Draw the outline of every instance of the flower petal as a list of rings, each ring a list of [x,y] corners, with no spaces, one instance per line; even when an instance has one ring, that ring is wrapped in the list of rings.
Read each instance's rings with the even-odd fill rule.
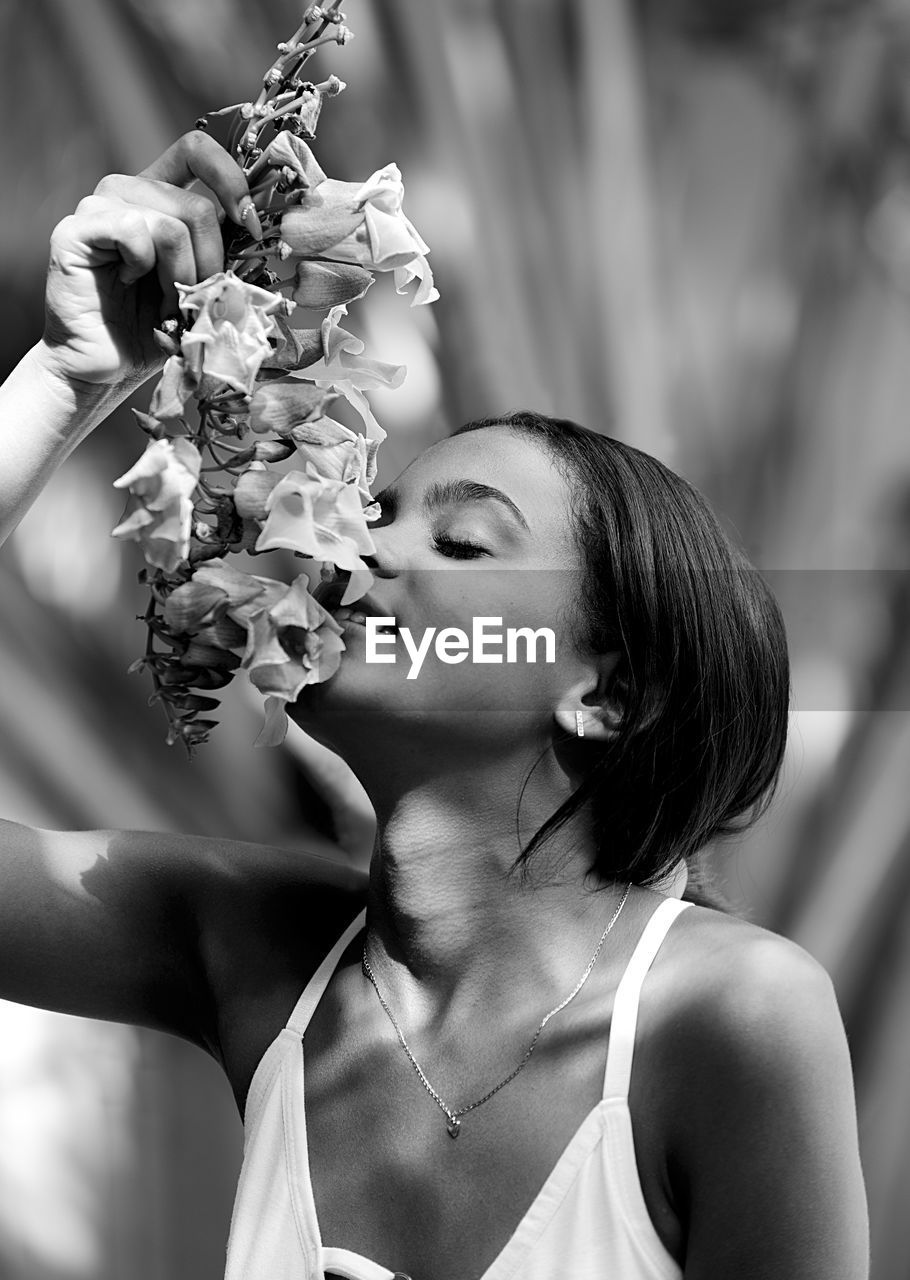
[[[174,441],[163,439],[150,441],[144,453],[130,470],[114,482],[114,487],[130,489],[124,518],[112,532],[113,537],[138,541],[148,563],[172,573],[188,556],[192,525],[193,505],[190,497],[196,488],[202,457],[189,441],[179,437]]]
[[[217,383],[223,382],[248,395],[263,362],[274,353],[269,337],[277,332],[274,312],[288,313],[295,304],[282,296],[241,280],[231,272],[220,272],[198,285],[192,286],[179,285],[181,309],[189,316],[195,315],[192,325],[181,337],[181,350],[188,367],[198,382],[203,376]]]
[[[368,592],[374,581],[374,575],[367,567],[351,569],[349,580],[341,599],[340,604],[347,605],[355,602]]]
[[[311,463],[320,476],[358,486],[363,500],[370,502],[371,496],[369,491],[371,459],[375,475],[375,452],[379,445],[326,416],[298,426],[291,433],[305,470],[307,462]]]
[[[193,581],[214,587],[222,591],[227,599],[230,611],[235,615],[238,610],[264,598],[267,580],[237,570],[216,558],[199,566],[195,571]],[[264,607],[261,603],[257,607]]]
[[[293,253],[302,256],[313,256],[326,250],[352,233],[364,220],[363,210],[357,199],[359,184],[327,179],[314,190],[307,192],[303,200],[286,211],[280,223],[280,237],[291,249]]]
[[[321,330],[292,327],[283,316],[274,317],[277,331],[271,336],[275,344],[270,354],[263,363],[266,369],[298,370],[304,368],[322,355]]]
[[[288,727],[288,718],[285,711],[286,703],[283,699],[273,696],[267,696],[265,702],[265,717],[261,730],[254,743],[254,747],[278,746],[282,744],[286,738]]]
[[[290,656],[282,647],[279,640],[277,628],[271,619],[268,611],[262,610],[251,617],[247,634],[247,646],[240,665],[247,669],[265,665],[272,666],[291,662]]]
[[[251,404],[251,425],[254,432],[261,434],[272,431],[279,435],[287,435],[311,419],[319,416],[330,398],[325,390],[297,380],[266,384],[257,388]]]
[[[197,380],[192,371],[180,356],[171,356],[166,362],[152,396],[149,408],[150,417],[163,421],[179,419],[183,416],[185,403],[192,396]]]
[[[276,168],[286,167],[292,170],[301,184],[307,188],[315,188],[326,181],[326,176],[319,165],[312,151],[303,139],[283,130],[266,146],[261,161]],[[317,94],[318,105],[321,105],[321,94]]]
[[[391,163],[372,173],[360,187],[357,193],[357,199],[360,204],[371,203],[390,212],[401,208],[404,192],[401,172],[397,164]]]
[[[372,554],[375,549],[367,527],[358,490],[355,486],[321,478],[309,462],[305,473],[296,470],[285,475],[268,498],[268,516],[256,545],[257,552],[283,548],[321,559],[329,559],[345,568],[362,568],[361,554]]]

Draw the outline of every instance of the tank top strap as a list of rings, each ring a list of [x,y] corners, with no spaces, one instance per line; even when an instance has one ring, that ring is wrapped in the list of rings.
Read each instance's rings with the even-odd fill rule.
[[[325,957],[303,990],[285,1027],[302,1036],[343,954],[353,939],[364,927],[366,919],[365,907],[347,927],[331,950]]]
[[[691,904],[675,898],[667,898],[658,905],[647,922],[617,987],[610,1029],[603,1095],[604,1099],[627,1098],[629,1089],[640,995],[644,980],[673,921]]]

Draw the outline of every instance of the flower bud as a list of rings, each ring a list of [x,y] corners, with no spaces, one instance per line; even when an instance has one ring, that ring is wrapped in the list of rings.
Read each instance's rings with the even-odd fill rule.
[[[266,463],[275,463],[283,461],[290,457],[294,452],[294,445],[286,440],[281,441],[260,441],[254,448],[254,460]]]
[[[234,491],[234,504],[238,514],[245,519],[266,519],[266,501],[280,478],[268,472],[264,462],[254,461],[239,479]]]
[[[154,417],[135,408],[132,408],[132,412],[135,417],[138,424],[143,431],[154,439],[160,439],[164,437],[165,433],[164,425]]]
[[[301,133],[310,138],[315,138],[317,124],[322,110],[323,97],[321,93],[312,91],[305,95],[301,104],[296,121]]]
[[[220,650],[242,650],[246,647],[247,637],[246,629],[228,617],[224,617],[201,628],[194,636],[195,641],[201,644],[208,645]]]
[[[337,305],[350,302],[362,297],[373,282],[372,274],[360,266],[352,264],[304,260],[298,263],[296,270],[295,285],[292,296],[299,305],[316,310],[326,310]]]
[[[240,658],[234,653],[192,640],[180,659],[183,666],[189,668],[206,668],[215,672],[232,671],[240,666]]]
[[[179,356],[180,352],[180,348],[179,343],[161,329],[155,328],[152,332],[152,336],[155,343],[164,354],[168,356]]]
[[[170,694],[167,699],[170,705],[179,711],[188,712],[210,711],[218,709],[221,704],[218,700],[208,697],[192,694]],[[153,695],[153,700],[159,699],[161,695]]]
[[[199,627],[212,618],[214,612],[219,605],[223,605],[227,598],[226,593],[218,588],[195,580],[191,580],[172,591],[164,606],[164,618],[170,630],[175,633],[195,633]]]

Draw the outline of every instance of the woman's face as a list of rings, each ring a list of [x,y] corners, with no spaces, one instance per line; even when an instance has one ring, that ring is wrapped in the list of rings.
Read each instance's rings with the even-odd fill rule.
[[[405,732],[411,744],[445,741],[452,750],[496,751],[511,737],[544,741],[552,729],[555,703],[581,672],[583,659],[574,646],[570,623],[582,584],[582,561],[572,533],[569,486],[542,447],[503,425],[451,437],[425,450],[380,496],[382,515],[370,528],[375,545],[375,580],[367,596],[351,606],[331,608],[344,627],[345,652],[338,673],[327,682],[305,689],[295,708],[295,718],[315,736],[342,750],[354,723],[359,736],[367,735],[374,749]],[[396,619],[396,634],[371,636],[371,624],[355,617],[360,612]],[[519,635],[508,645],[508,629],[550,630],[553,638],[548,653],[545,633],[529,644]],[[488,637],[481,648],[475,640],[480,627]]]

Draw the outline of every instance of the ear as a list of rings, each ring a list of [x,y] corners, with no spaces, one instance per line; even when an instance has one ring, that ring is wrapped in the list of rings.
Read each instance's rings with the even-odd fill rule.
[[[567,688],[554,709],[554,717],[558,726],[573,738],[577,736],[577,712],[581,712],[585,740],[604,744],[612,740],[618,731],[625,708],[622,696],[622,680],[616,678],[616,670],[621,657],[619,651],[595,657],[583,675]]]

